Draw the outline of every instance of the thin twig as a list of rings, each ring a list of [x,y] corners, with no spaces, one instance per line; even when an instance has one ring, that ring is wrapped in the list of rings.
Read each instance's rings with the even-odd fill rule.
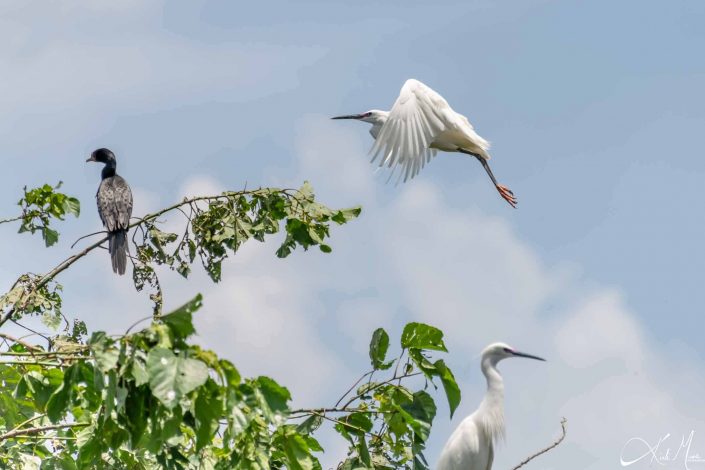
[[[101,230],[103,231],[99,231],[82,236],[77,239],[70,247],[72,250],[76,244],[83,239],[90,237],[94,235],[102,234],[106,234],[108,232],[105,230]]]
[[[0,224],[12,222],[19,220],[20,220],[24,217],[22,216],[17,216],[17,217],[5,219],[0,220]]]
[[[149,320],[153,318],[153,315],[150,315],[150,316],[142,318],[136,321],[131,325],[129,326],[125,332],[124,336],[127,336],[134,327],[135,327],[142,322],[145,321]]]
[[[11,432],[15,431],[19,429],[33,421],[40,419],[46,416],[45,414],[40,414],[33,417],[27,419],[16,426],[9,432]]]
[[[367,376],[370,375],[374,372],[374,370],[368,372],[363,375],[355,382],[349,388],[339,399],[335,404],[335,407],[339,407],[338,406],[347,395]]]
[[[51,342],[51,338],[48,336],[22,324],[14,320],[9,320],[17,326],[22,328],[30,332],[32,334],[26,336],[37,335],[41,337],[45,340],[47,341],[48,347],[50,346]],[[0,322],[0,326],[2,326],[3,322],[1,320]]]
[[[566,435],[566,424],[567,420],[564,416],[561,421],[562,434],[554,443],[547,447],[528,457],[519,464],[510,470],[516,470],[522,467],[535,458],[549,451],[559,445],[564,439]]]
[[[90,425],[87,423],[68,423],[64,424],[52,425],[29,428],[13,430],[4,434],[0,435],[0,442],[18,436],[23,437],[41,433],[47,431],[62,429],[66,428],[85,427]]]
[[[405,374],[398,377],[394,377],[385,381],[376,384],[366,389],[364,393],[368,393],[377,389],[385,385],[391,384],[394,381],[412,377],[422,375],[422,371],[410,374]],[[345,403],[341,408],[347,408],[356,400],[358,399],[363,395],[359,394],[354,396]]]

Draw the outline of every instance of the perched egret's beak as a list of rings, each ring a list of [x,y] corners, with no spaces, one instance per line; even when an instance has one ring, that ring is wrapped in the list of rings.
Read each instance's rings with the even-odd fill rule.
[[[85,161],[88,162],[96,162],[95,156],[93,155],[92,155]]]
[[[362,119],[364,116],[364,112],[363,114],[345,115],[334,117],[330,118],[333,119]]]
[[[546,360],[540,357],[533,355],[516,351],[512,351],[513,356],[528,358],[542,361],[546,361]]]

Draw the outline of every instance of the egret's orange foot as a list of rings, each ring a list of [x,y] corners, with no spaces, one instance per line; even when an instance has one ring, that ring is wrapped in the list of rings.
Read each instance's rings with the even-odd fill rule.
[[[498,191],[502,198],[506,200],[512,207],[516,208],[517,200],[513,193],[510,189],[503,185],[497,183],[496,187]]]

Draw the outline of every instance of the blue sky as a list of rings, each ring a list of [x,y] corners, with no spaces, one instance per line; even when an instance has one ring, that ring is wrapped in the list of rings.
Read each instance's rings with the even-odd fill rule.
[[[251,246],[229,263],[223,283],[214,287],[198,275],[190,285],[168,275],[167,305],[176,305],[200,290],[207,296],[198,341],[234,359],[248,373],[266,372],[289,384],[300,402],[321,403],[338,393],[326,384],[346,381],[366,366],[366,338],[377,325],[397,332],[405,322],[418,319],[445,327],[464,397],[462,413],[474,409],[484,390],[475,355],[490,341],[502,340],[553,360],[545,364],[502,364],[507,386],[508,442],[497,455],[497,467],[508,467],[554,436],[560,416],[567,415],[572,435],[564,446],[545,459],[543,468],[617,468],[620,448],[632,435],[700,432],[705,453],[705,417],[700,400],[705,388],[702,276],[705,230],[699,205],[705,169],[699,145],[705,119],[703,2],[602,1],[300,2],[129,2],[55,3],[12,1],[0,5],[0,154],[5,170],[0,192],[0,214],[11,215],[22,186],[59,180],[84,203],[82,216],[63,225],[62,243],[49,250],[3,226],[0,277],[7,286],[20,271],[43,271],[68,254],[71,240],[100,226],[92,205],[99,171],[83,161],[96,146],[108,146],[118,154],[118,170],[135,189],[137,215],[188,194],[266,184],[295,185],[309,178],[323,201],[341,205],[363,204],[365,212],[356,224],[335,231],[333,255],[299,254],[284,262],[272,258],[275,245]],[[478,163],[459,155],[439,155],[411,184],[395,187],[367,163],[370,140],[365,124],[328,121],[328,116],[390,107],[405,79],[412,77],[426,82],[469,118],[481,135],[492,142],[493,172],[520,197],[518,210],[511,210],[494,192]],[[109,263],[98,254],[64,276],[67,314],[87,319],[92,327],[119,331],[149,308],[146,299],[109,272]],[[428,454],[434,460],[451,426],[440,412]],[[303,361],[327,377],[302,379],[295,373]],[[292,330],[305,341],[289,343]]]

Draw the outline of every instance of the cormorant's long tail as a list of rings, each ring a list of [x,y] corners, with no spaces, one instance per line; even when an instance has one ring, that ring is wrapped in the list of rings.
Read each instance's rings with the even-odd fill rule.
[[[109,248],[109,252],[111,256],[112,266],[114,272],[120,275],[124,274],[126,270],[127,252],[128,247],[127,244],[127,230],[117,230],[108,234]]]

